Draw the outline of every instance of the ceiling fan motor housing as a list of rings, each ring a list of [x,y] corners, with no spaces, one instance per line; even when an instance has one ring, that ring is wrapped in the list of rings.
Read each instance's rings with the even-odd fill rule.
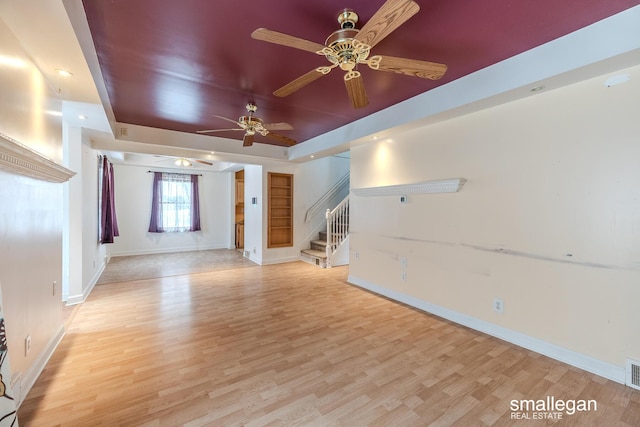
[[[368,53],[368,49],[355,49],[354,40],[359,31],[355,26],[358,21],[358,16],[352,9],[345,9],[339,13],[337,20],[342,27],[334,32],[325,40],[325,45],[328,49],[322,50],[328,60],[332,63],[339,66],[342,70],[350,72],[356,67],[357,63],[366,60]]]

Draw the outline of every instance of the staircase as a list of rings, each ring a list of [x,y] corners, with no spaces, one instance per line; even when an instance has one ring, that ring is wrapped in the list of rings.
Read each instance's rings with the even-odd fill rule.
[[[325,216],[326,218],[326,231],[320,231],[317,240],[311,240],[309,249],[305,249],[301,250],[301,256],[312,263],[323,268],[329,268],[333,265],[342,265],[348,263],[349,212],[349,196],[346,196],[333,210],[327,209]],[[330,235],[330,239],[326,238]]]
[[[317,240],[311,240],[309,249],[303,249],[301,252],[303,256],[304,256],[313,263],[323,268],[327,268],[327,235],[326,231],[320,231],[319,235]]]

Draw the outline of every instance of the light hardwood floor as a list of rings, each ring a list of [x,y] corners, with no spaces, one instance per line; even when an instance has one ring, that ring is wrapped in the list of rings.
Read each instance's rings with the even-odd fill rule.
[[[511,399],[595,399],[598,411],[576,413],[548,423],[557,425],[598,426],[640,426],[640,392],[368,292],[346,283],[347,267],[324,270],[301,262],[228,270],[96,286],[88,300],[77,309],[62,342],[18,412],[21,426],[242,426],[310,425],[314,426],[539,425],[546,422],[511,420]]]

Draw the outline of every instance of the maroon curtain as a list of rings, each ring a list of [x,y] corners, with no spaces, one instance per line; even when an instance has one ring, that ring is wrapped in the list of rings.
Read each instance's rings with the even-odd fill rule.
[[[162,172],[154,172],[153,184],[152,189],[152,199],[151,214],[150,223],[148,231],[153,232],[160,233],[165,231],[162,227],[163,222],[162,219],[162,209],[161,205],[162,201]]]
[[[102,180],[101,219],[101,243],[114,243],[114,237],[119,235],[116,215],[115,202],[114,177],[113,166],[108,160],[106,156],[103,156]]]
[[[199,196],[198,175],[191,175],[192,198],[191,221],[191,227],[189,231],[201,231],[200,222]]]

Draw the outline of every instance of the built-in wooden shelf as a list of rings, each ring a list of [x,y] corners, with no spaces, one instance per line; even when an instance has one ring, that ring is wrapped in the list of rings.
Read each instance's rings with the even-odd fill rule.
[[[293,246],[293,175],[289,174],[276,173],[270,172],[268,175],[268,236],[267,248],[272,248]]]
[[[236,248],[244,248],[244,174],[244,170],[235,172],[235,225],[236,229],[235,238]]]

